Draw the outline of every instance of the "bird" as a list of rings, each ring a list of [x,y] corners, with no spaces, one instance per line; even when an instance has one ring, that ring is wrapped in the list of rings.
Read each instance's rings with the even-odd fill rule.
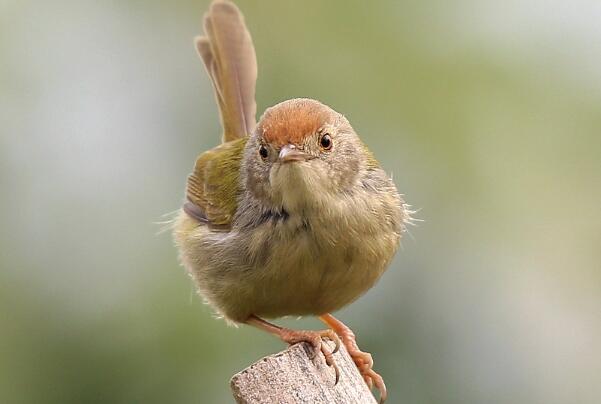
[[[384,379],[373,368],[372,356],[358,347],[353,330],[331,314],[350,304],[375,285],[389,265],[399,246],[402,235],[411,219],[411,211],[391,179],[343,114],[314,99],[296,98],[280,102],[267,109],[257,123],[255,94],[257,75],[257,62],[253,42],[241,12],[231,0],[213,0],[203,18],[204,35],[195,38],[195,47],[211,80],[223,129],[222,143],[200,154],[187,181],[184,202],[173,223],[173,235],[180,259],[206,303],[231,325],[246,324],[268,332],[289,344],[308,342],[317,354],[322,353],[328,366],[335,370],[335,384],[339,378],[339,370],[333,356],[341,344],[345,346],[368,386],[379,390],[381,403],[388,397]],[[296,330],[279,326],[269,320],[288,316],[316,316],[328,327],[322,330]],[[336,344],[332,349],[327,343],[328,339]]]

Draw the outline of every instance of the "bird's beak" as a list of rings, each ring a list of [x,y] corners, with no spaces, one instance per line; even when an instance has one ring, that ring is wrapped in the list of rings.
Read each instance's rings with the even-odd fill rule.
[[[279,159],[281,163],[296,162],[301,161],[305,161],[310,159],[310,155],[305,153],[297,148],[295,145],[289,144],[282,147],[279,154]]]

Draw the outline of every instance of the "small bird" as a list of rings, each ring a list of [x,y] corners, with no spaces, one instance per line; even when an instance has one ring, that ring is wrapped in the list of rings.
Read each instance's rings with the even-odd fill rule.
[[[327,364],[334,369],[337,383],[339,372],[333,357],[340,343],[344,344],[369,387],[377,387],[383,402],[387,395],[383,378],[374,371],[371,355],[359,349],[352,331],[330,313],[350,304],[372,287],[384,272],[398,248],[405,225],[410,219],[410,212],[392,181],[344,116],[321,102],[304,98],[290,99],[267,109],[256,124],[255,86],[257,75],[257,64],[253,43],[239,9],[229,0],[215,0],[204,17],[205,36],[195,38],[196,48],[212,81],[224,131],[221,144],[199,156],[187,181],[186,199],[174,223],[173,233],[182,264],[188,271],[206,302],[230,323],[251,325],[275,335],[287,343],[307,342],[324,355]],[[317,316],[329,327],[323,331],[294,330],[277,326],[264,319],[291,316]],[[327,338],[337,344],[334,350],[322,342]]]

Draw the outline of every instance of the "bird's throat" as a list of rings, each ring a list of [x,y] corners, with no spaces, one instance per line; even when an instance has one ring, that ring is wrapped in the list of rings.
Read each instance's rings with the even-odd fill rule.
[[[283,164],[273,168],[270,174],[270,180],[272,191],[272,199],[275,205],[281,206],[287,211],[292,213],[304,211],[311,203],[315,190],[319,189],[319,182],[309,164],[305,162],[292,162]]]

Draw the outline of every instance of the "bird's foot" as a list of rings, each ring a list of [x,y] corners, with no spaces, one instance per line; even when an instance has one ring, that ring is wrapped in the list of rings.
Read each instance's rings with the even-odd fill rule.
[[[370,390],[374,387],[380,391],[381,403],[385,402],[387,395],[387,390],[383,378],[378,373],[373,370],[373,361],[371,353],[361,351],[358,346],[353,332],[349,330],[349,332],[343,332],[339,334],[345,347],[359,370]]]
[[[285,342],[291,345],[302,342],[306,342],[312,346],[314,350],[313,358],[320,352],[324,355],[325,361],[328,366],[334,369],[335,373],[335,386],[338,382],[340,377],[340,371],[335,361],[333,356],[338,350],[340,346],[340,340],[336,332],[331,329],[317,331],[301,330],[295,330],[282,327],[275,325],[253,315],[247,322],[247,323],[269,332],[277,336]],[[331,350],[325,342],[325,340],[330,340],[335,343],[335,347]]]
[[[340,373],[339,369],[334,359],[333,354],[339,350],[340,340],[337,334],[331,329],[317,331],[297,330],[282,328],[279,337],[285,342],[291,345],[301,342],[307,342],[314,348],[314,356],[321,351],[324,356],[326,364],[334,369],[335,373],[335,384],[339,382]],[[332,350],[323,342],[327,339],[334,342],[336,346]]]
[[[378,373],[373,370],[373,359],[370,353],[361,351],[356,342],[356,338],[352,330],[343,323],[331,315],[327,314],[320,317],[320,319],[331,327],[339,337],[353,360],[366,383],[371,390],[374,387],[380,391],[380,403],[383,403],[387,397],[387,390],[383,379]]]

